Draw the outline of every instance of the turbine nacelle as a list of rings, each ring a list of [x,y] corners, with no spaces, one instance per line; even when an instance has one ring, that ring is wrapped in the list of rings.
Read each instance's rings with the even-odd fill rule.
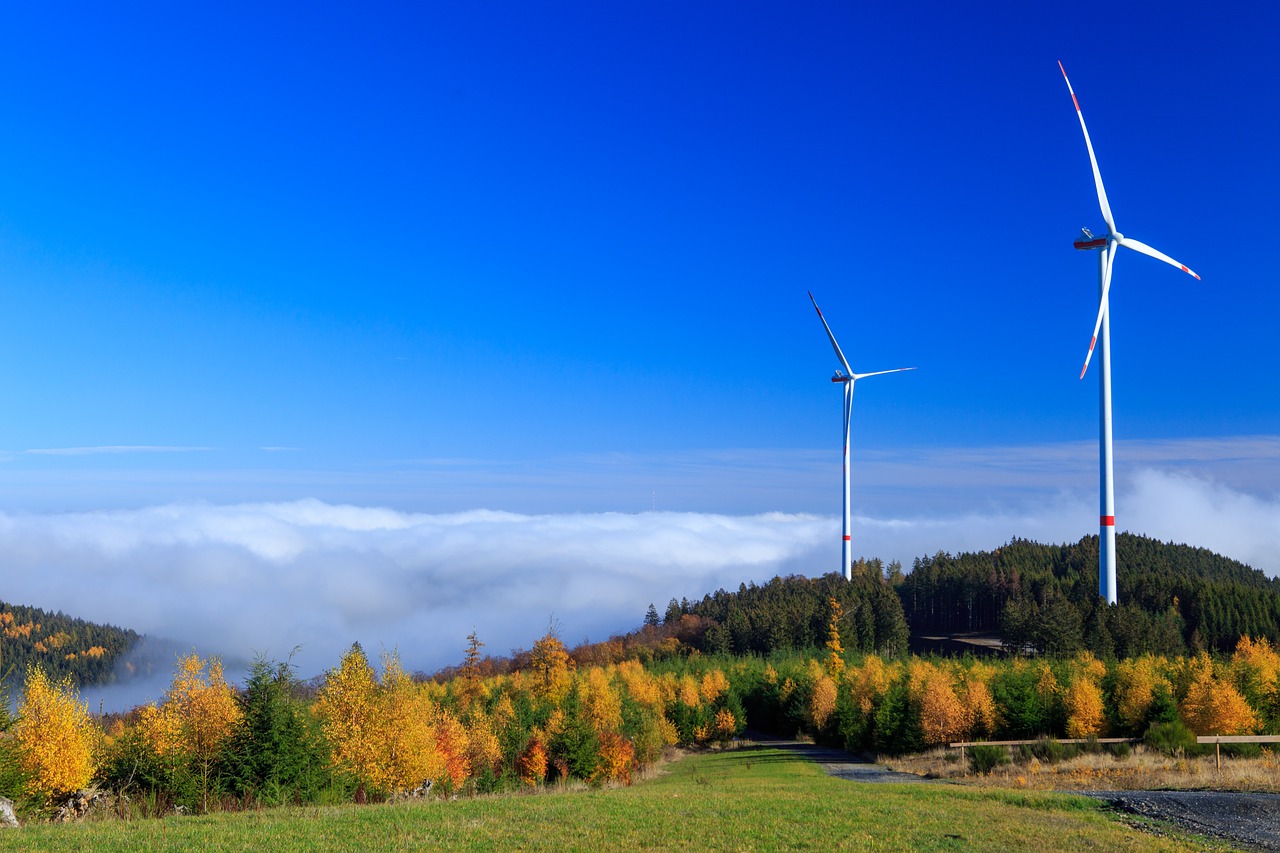
[[[831,379],[831,382],[836,383],[845,383],[853,381],[853,376],[845,375],[841,370],[837,370]]]

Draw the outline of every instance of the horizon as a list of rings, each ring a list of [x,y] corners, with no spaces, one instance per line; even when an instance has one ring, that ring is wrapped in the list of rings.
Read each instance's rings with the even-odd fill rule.
[[[714,4],[621,8],[232,7],[217,14],[197,9],[16,9],[5,12],[4,173],[0,204],[0,557],[10,569],[4,598],[191,643],[229,660],[296,647],[332,665],[331,647],[399,648],[411,670],[460,654],[473,627],[494,652],[557,616],[570,642],[638,626],[648,604],[792,572],[816,576],[840,569],[840,396],[828,378],[838,364],[805,292],[811,291],[855,371],[918,366],[895,380],[860,383],[851,414],[853,554],[890,560],[997,547],[1014,536],[1066,543],[1097,532],[1097,372],[1076,379],[1098,306],[1096,263],[1070,247],[1081,226],[1103,231],[1087,155],[1059,60],[1079,97],[1119,229],[1195,268],[1202,283],[1134,252],[1120,254],[1111,292],[1118,529],[1206,548],[1280,575],[1280,352],[1270,342],[1280,297],[1267,283],[1280,253],[1268,230],[1280,184],[1273,116],[1280,96],[1268,41],[1280,9],[1222,9],[1208,20],[1149,3],[1116,11],[1113,22],[1016,5],[977,17],[964,8],[912,9]]]

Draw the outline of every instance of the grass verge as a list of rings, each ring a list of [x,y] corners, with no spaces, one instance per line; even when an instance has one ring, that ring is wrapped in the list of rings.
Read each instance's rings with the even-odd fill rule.
[[[103,820],[74,825],[34,825],[0,833],[0,850],[181,850],[226,851],[489,849],[569,850],[696,849],[757,850],[786,849],[849,849],[879,851],[1092,849],[1097,850],[1185,851],[1227,847],[1173,837],[1154,837],[1106,817],[1093,800],[1047,793],[974,789],[948,785],[867,785],[830,778],[816,764],[777,749],[757,748],[693,755],[671,765],[661,778],[628,788],[391,805],[289,808],[135,821]]]

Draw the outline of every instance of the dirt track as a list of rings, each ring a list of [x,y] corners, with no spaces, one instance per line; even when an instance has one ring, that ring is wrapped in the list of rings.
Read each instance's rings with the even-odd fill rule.
[[[1195,833],[1218,838],[1247,849],[1260,850],[1280,850],[1280,795],[1201,791],[1149,791],[1081,792],[1070,792],[1103,800],[1119,811],[1168,822]],[[911,774],[892,771],[841,750],[751,734],[752,741],[761,746],[786,749],[816,762],[830,775],[854,781],[876,783],[940,783]]]

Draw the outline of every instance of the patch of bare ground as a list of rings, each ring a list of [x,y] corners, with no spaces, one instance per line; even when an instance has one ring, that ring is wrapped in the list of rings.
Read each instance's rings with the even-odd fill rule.
[[[1238,792],[1280,793],[1280,756],[1266,751],[1259,757],[1222,757],[1221,768],[1217,768],[1213,754],[1203,757],[1170,757],[1138,745],[1127,754],[1115,755],[1107,751],[1087,752],[1052,763],[1035,758],[1020,758],[1017,748],[1012,749],[1013,760],[982,775],[960,764],[959,750],[941,749],[910,756],[878,758],[878,763],[895,771],[979,786],[1067,791],[1208,790]]]

